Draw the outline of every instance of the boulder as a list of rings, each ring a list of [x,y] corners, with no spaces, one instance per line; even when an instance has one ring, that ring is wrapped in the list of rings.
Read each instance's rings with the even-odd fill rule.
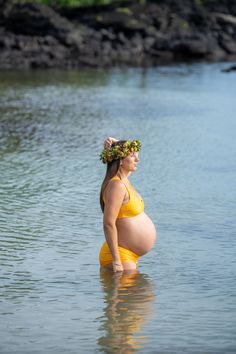
[[[191,35],[186,36],[182,36],[179,38],[173,38],[170,45],[169,49],[173,52],[175,56],[179,57],[194,58],[198,58],[203,57],[210,52],[211,52],[209,43],[210,43],[209,37],[205,36],[203,35],[205,34],[193,34]]]
[[[62,17],[51,8],[45,5],[37,3],[19,3],[12,6],[4,23],[6,29],[16,34],[22,34],[30,36],[45,36],[50,35],[63,41],[69,33],[74,30],[74,26],[66,19]]]
[[[233,38],[226,33],[220,33],[219,38],[219,45],[221,46],[224,51],[230,54],[236,54],[236,41],[232,39]]]

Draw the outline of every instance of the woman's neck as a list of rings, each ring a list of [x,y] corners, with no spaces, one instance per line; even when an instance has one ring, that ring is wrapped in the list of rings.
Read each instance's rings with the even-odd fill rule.
[[[117,173],[117,176],[122,180],[128,179],[128,178],[131,173],[130,171],[119,170]]]

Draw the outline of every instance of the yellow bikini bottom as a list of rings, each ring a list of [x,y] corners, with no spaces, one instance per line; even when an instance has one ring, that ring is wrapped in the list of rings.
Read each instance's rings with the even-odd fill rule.
[[[111,264],[113,260],[112,259],[112,255],[108,246],[107,242],[104,242],[104,243],[101,248],[99,256],[100,264],[101,266],[105,266]],[[122,262],[129,261],[133,261],[131,262],[137,263],[139,256],[133,252],[120,246],[118,246],[118,248],[120,256]]]

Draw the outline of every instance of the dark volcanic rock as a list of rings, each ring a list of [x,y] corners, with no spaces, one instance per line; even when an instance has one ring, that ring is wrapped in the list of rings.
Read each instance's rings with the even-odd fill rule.
[[[65,38],[73,29],[73,25],[66,19],[62,17],[52,9],[42,4],[32,3],[27,4],[17,4],[13,6],[9,12],[4,24],[6,29],[16,34],[32,35],[43,36],[50,35],[55,37],[61,39]]]
[[[0,68],[45,68],[56,67],[61,68],[87,66],[133,65],[144,66],[170,62],[176,60],[206,60],[236,59],[236,0],[204,0],[204,6],[195,0],[165,0],[140,2],[132,1],[115,1],[109,5],[83,8],[67,8],[53,9],[39,3],[23,3],[15,4],[13,0],[0,0]]]

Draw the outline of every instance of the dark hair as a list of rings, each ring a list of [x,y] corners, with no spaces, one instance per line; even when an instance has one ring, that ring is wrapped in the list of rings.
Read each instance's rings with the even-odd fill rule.
[[[119,169],[121,159],[116,159],[118,160],[113,160],[113,161],[107,164],[107,169],[106,174],[102,183],[100,193],[100,204],[102,212],[104,212],[104,208],[105,204],[104,205],[103,195],[104,191],[108,184],[111,178],[112,179],[116,175]],[[118,141],[113,143],[112,146],[118,145],[122,146],[126,141],[127,140],[120,140]]]

